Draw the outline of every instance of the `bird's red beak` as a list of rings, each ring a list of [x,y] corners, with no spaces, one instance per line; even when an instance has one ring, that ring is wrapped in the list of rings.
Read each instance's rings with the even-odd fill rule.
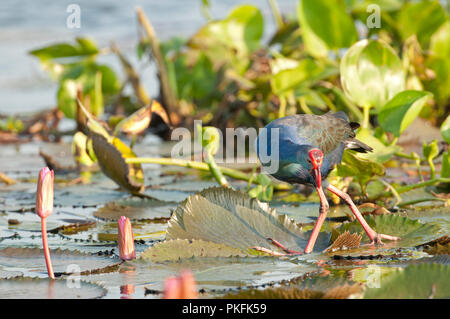
[[[317,149],[313,149],[309,151],[309,156],[311,160],[311,162],[313,166],[312,172],[318,188],[321,188],[321,171],[320,173],[321,166],[323,162],[323,153],[321,150]]]

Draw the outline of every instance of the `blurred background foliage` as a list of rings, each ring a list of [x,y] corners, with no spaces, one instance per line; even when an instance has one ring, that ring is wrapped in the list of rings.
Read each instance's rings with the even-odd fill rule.
[[[433,160],[442,155],[440,178],[448,178],[450,173],[448,146],[424,146],[422,154],[405,154],[396,142],[405,129],[419,116],[440,128],[446,144],[450,142],[450,26],[448,1],[356,0],[332,0],[298,1],[296,16],[290,17],[281,15],[275,0],[268,0],[278,29],[267,41],[263,41],[264,19],[260,10],[252,5],[238,5],[222,20],[212,20],[208,10],[214,4],[207,0],[202,0],[202,11],[206,21],[189,39],[175,37],[161,43],[145,14],[138,9],[137,16],[139,33],[135,53],[140,60],[149,59],[157,64],[161,95],[156,98],[168,114],[167,125],[193,127],[194,120],[199,119],[206,125],[225,131],[226,127],[262,127],[276,118],[299,113],[320,114],[342,110],[353,120],[362,124],[356,137],[375,148],[375,152],[358,156],[345,156],[343,165],[335,176],[355,176],[364,194],[368,183],[375,176],[384,175],[383,168],[396,155],[416,162],[419,170],[422,162],[430,163],[432,179],[436,177]],[[93,39],[77,38],[74,42],[57,44],[30,51],[58,84],[57,100],[59,109],[69,118],[77,118],[76,97],[80,99],[90,113],[113,126],[152,101],[140,81],[139,74],[113,42],[110,47],[99,48]],[[123,67],[121,71],[96,62],[98,56],[105,54],[116,54]],[[267,191],[268,181],[261,179],[259,196],[268,197],[272,190]],[[132,86],[131,94],[125,95],[125,86]]]

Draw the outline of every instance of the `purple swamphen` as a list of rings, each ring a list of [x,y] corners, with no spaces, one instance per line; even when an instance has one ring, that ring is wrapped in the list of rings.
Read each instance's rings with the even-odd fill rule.
[[[303,253],[311,253],[327,213],[329,206],[323,190],[325,188],[343,199],[349,207],[366,232],[372,244],[382,244],[381,239],[398,240],[398,237],[391,236],[377,233],[369,226],[348,194],[329,184],[326,179],[332,169],[341,162],[344,149],[351,149],[358,152],[371,152],[372,148],[356,139],[354,131],[359,127],[358,123],[350,122],[345,112],[340,111],[335,113],[330,112],[323,115],[315,115],[305,114],[288,116],[272,121],[261,131],[256,142],[258,156],[263,166],[273,177],[284,182],[311,185],[315,187],[320,199],[320,214]],[[272,243],[289,254],[299,254],[300,252],[290,250],[274,239],[269,239]]]

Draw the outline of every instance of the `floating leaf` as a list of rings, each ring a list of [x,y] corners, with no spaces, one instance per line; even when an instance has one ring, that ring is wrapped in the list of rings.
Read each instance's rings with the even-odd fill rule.
[[[422,91],[407,90],[399,93],[386,103],[379,111],[378,118],[380,125],[384,130],[392,133],[396,136],[399,137],[402,132],[412,123],[419,114],[423,107],[432,96],[432,94],[428,92]]]
[[[355,26],[352,19],[347,13],[343,2],[338,1],[320,0],[312,1],[304,0],[300,0],[297,10],[299,22],[302,30],[302,34],[306,49],[311,56],[320,57],[328,57],[329,50],[335,50],[348,47],[357,40],[357,34]]]
[[[60,279],[56,280],[24,277],[16,277],[18,278],[4,279],[0,279],[0,299],[78,299],[76,298],[85,299],[101,298],[106,295],[107,290],[100,286],[92,283],[88,283],[74,279]]]
[[[365,291],[364,298],[373,299],[381,298],[384,299],[388,298],[397,299],[407,299],[411,298],[418,299],[441,298],[450,298],[450,266],[435,264],[423,263],[421,264],[411,265],[403,269],[400,269],[388,276],[381,278],[381,284],[380,288],[370,288]]]
[[[401,237],[401,241],[391,242],[389,243],[393,245],[403,247],[410,247],[425,243],[441,236],[443,231],[437,224],[429,223],[424,224],[416,220],[409,219],[409,218],[396,215],[380,215],[375,217],[371,216],[364,217],[371,228],[373,228],[376,232],[389,235]],[[362,227],[358,221],[352,221],[354,222],[344,224],[337,229],[341,234],[347,231],[360,234],[363,236],[363,241],[368,241],[368,238]]]
[[[138,194],[145,189],[143,172],[141,164],[127,164],[125,161],[126,158],[135,158],[136,156],[134,152],[118,138],[113,138],[110,142],[103,136],[96,133],[92,133],[93,148],[99,164],[104,174],[110,178],[120,186],[126,190],[133,194]]]
[[[53,268],[56,273],[70,273],[75,271],[73,265],[76,265],[80,272],[103,268],[117,264],[120,260],[113,258],[89,253],[85,253],[78,251],[74,251],[57,249],[55,250],[50,250],[50,254]],[[28,274],[37,273],[47,274],[46,262],[45,262],[43,250],[38,248],[19,248],[10,247],[0,250],[0,265],[7,267],[13,267],[19,269],[27,270]]]
[[[397,94],[405,89],[405,76],[401,61],[394,50],[386,43],[381,40],[369,40],[365,39],[355,43],[344,55],[340,63],[341,81],[345,94],[355,103],[360,106],[379,109]]]
[[[161,218],[169,218],[171,214],[171,208],[175,208],[173,204],[157,200],[142,198],[131,197],[129,198],[119,200],[108,203],[94,212],[95,217],[106,220],[118,220],[122,215],[132,220],[156,219]]]
[[[308,238],[295,223],[284,215],[277,214],[275,210],[255,199],[249,198],[247,194],[229,189],[223,188],[211,188],[191,196],[176,209],[169,221],[166,239],[197,239],[227,245],[244,250],[254,246],[262,247],[273,250],[277,248],[268,242],[267,238],[274,238],[290,249],[297,250],[304,249]],[[320,233],[315,248],[318,250],[325,249],[329,238],[328,234]]]
[[[154,262],[176,261],[194,257],[233,257],[238,256],[243,257],[249,254],[241,250],[224,244],[220,244],[208,241],[198,240],[177,239],[175,240],[170,240],[156,244],[145,251],[138,258]]]

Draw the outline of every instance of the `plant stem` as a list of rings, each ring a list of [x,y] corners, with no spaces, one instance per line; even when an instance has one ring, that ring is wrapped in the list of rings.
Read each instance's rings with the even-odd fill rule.
[[[433,185],[440,182],[445,183],[450,183],[450,178],[435,178],[427,181],[415,184],[409,185],[401,186],[396,189],[397,193],[399,194],[415,189]],[[376,197],[388,197],[392,195],[392,191],[390,190]]]
[[[280,29],[284,26],[284,22],[281,14],[277,3],[276,0],[269,0],[269,4],[271,8],[272,13],[279,29]]]
[[[53,272],[49,249],[47,237],[46,220],[46,218],[41,218],[41,226],[43,242],[43,247],[48,274],[51,279],[55,279],[54,272]]]
[[[364,105],[363,108],[363,120],[362,127],[365,128],[369,128],[370,126],[370,106],[366,105]]]
[[[210,167],[206,163],[188,160],[167,158],[144,158],[139,157],[135,158],[125,158],[126,163],[131,164],[142,163],[151,164],[170,165],[191,168],[204,171],[210,171]],[[251,174],[247,174],[238,170],[233,169],[221,166],[218,167],[224,175],[229,176],[235,179],[240,180],[249,181],[251,178]],[[279,190],[288,190],[293,189],[291,185],[283,183],[274,183],[274,189]],[[253,181],[254,184],[259,184],[256,178]]]
[[[160,85],[163,104],[169,116],[170,124],[172,124],[171,117],[171,111],[177,106],[177,101],[173,92],[170,86],[169,78],[165,63],[162,55],[160,49],[160,44],[153,27],[140,6],[136,8],[137,15],[139,22],[144,28],[146,32],[152,49],[153,55],[156,61],[158,68],[158,73],[160,81]]]
[[[217,181],[222,187],[230,187],[230,186],[227,180],[224,175],[223,175],[221,170],[218,166],[212,154],[211,153],[207,153],[206,158],[207,156],[207,164],[209,167],[210,171]]]

